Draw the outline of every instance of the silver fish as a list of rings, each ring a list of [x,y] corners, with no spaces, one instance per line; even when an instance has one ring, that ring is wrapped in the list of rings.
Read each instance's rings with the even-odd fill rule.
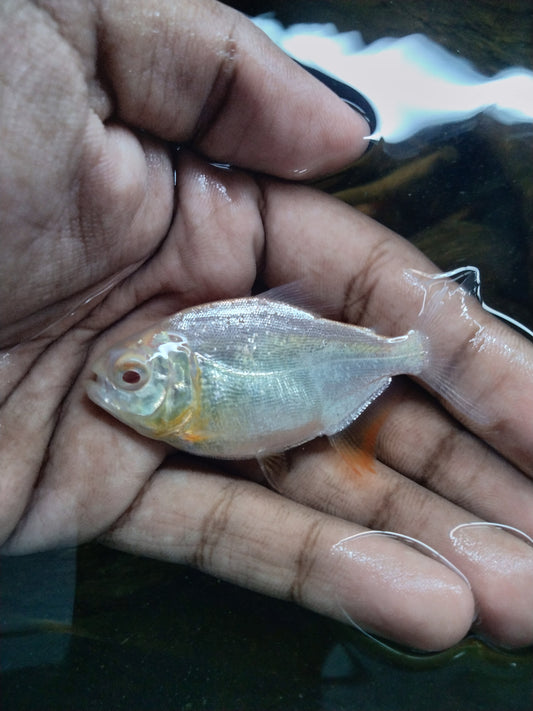
[[[209,303],[189,308],[108,350],[93,365],[94,378],[87,383],[88,396],[105,410],[143,435],[169,443],[177,448],[194,454],[226,459],[265,458],[323,435],[333,438],[351,424],[388,386],[396,374],[422,375],[432,368],[431,338],[422,330],[414,329],[399,337],[388,338],[377,334],[372,330],[323,318],[305,309],[279,300],[279,290],[261,295]]]

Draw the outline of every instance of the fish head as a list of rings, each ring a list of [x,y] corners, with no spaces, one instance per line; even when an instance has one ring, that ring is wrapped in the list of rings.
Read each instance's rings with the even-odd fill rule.
[[[111,347],[92,364],[92,379],[87,382],[87,394],[91,400],[115,417],[142,434],[155,439],[167,439],[170,434],[179,432],[179,427],[190,418],[195,399],[195,379],[196,365],[194,355],[183,337],[176,333],[156,332],[152,330],[121,344]]]

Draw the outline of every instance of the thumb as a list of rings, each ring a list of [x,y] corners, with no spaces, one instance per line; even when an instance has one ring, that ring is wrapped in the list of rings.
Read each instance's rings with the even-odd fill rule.
[[[144,0],[134,3],[100,1],[99,46],[116,102],[115,109],[119,119],[169,141],[193,144],[210,159],[288,178],[311,175],[336,170],[359,156],[367,148],[363,137],[369,133],[365,120],[286,56],[241,13],[211,0],[202,1]]]

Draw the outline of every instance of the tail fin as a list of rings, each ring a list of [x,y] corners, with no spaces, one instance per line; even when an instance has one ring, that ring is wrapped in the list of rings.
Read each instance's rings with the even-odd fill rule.
[[[459,332],[467,335],[467,341],[463,340],[463,346],[465,350],[479,339],[484,328],[475,318],[475,306],[480,304],[480,279],[479,270],[474,267],[467,267],[440,274],[430,275],[416,270],[406,270],[403,275],[410,289],[417,289],[420,293],[421,305],[416,326],[428,339],[429,357],[427,366],[419,376],[432,389],[440,395],[459,413],[481,425],[489,423],[488,417],[476,403],[469,400],[459,389],[457,382],[457,376],[461,368],[461,349],[455,336]]]

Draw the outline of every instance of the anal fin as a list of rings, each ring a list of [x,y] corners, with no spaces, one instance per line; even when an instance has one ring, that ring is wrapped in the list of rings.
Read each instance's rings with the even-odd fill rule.
[[[371,405],[365,410],[359,418],[343,430],[329,437],[330,442],[334,448],[341,456],[355,474],[359,476],[376,472],[376,446],[379,433],[389,411],[379,402]]]

